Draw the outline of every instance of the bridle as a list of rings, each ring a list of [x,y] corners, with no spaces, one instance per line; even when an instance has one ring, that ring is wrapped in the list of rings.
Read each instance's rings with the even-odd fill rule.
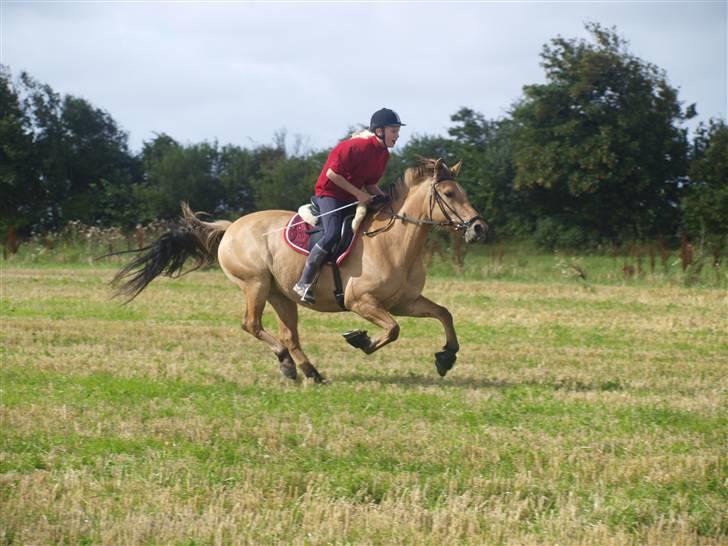
[[[449,205],[438,190],[437,186],[441,183],[451,179],[437,180],[431,184],[429,196],[429,219],[419,219],[395,213],[390,200],[389,206],[390,210],[389,212],[390,218],[388,223],[383,227],[373,231],[365,231],[364,234],[369,237],[373,237],[378,234],[389,230],[394,224],[397,219],[404,223],[408,223],[418,225],[431,225],[437,227],[450,227],[457,231],[465,232],[471,227],[473,223],[479,220],[485,221],[479,214],[466,221],[458,213],[454,208]],[[447,221],[433,221],[433,212],[436,204]]]
[[[440,222],[439,225],[451,227],[457,231],[466,231],[471,227],[473,223],[479,220],[485,221],[479,214],[466,221],[458,214],[456,210],[449,205],[442,196],[442,194],[438,191],[437,186],[445,180],[438,180],[431,185],[429,200],[430,202],[430,220],[431,220],[435,204],[439,205],[440,210],[446,219],[446,222]],[[454,215],[457,221],[454,220],[452,215]]]

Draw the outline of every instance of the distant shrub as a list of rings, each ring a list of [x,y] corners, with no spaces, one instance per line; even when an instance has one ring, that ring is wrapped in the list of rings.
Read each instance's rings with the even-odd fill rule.
[[[566,226],[554,218],[545,218],[538,221],[533,237],[538,246],[544,249],[552,251],[558,249],[581,249],[596,246],[597,241],[592,239],[587,232],[582,229],[572,226]]]

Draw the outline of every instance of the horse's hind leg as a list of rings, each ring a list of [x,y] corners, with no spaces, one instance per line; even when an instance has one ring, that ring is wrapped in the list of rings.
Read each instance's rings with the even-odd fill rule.
[[[284,296],[274,292],[269,294],[268,300],[274,308],[279,318],[279,334],[282,341],[298,363],[301,370],[307,378],[312,379],[317,383],[325,383],[326,381],[312,364],[301,348],[298,332],[298,309],[295,303]]]
[[[242,326],[244,330],[260,340],[268,344],[279,360],[281,373],[289,379],[295,380],[297,376],[295,364],[290,355],[288,348],[276,338],[263,329],[262,322],[262,315],[270,289],[270,279],[257,279],[245,282],[242,286],[245,294],[247,307]]]

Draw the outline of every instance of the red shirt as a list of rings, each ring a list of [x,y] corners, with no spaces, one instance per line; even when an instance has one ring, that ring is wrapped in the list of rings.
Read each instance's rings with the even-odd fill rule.
[[[368,138],[352,138],[342,141],[331,151],[315,185],[315,195],[332,197],[344,203],[356,201],[354,196],[338,186],[325,175],[329,168],[360,189],[364,186],[377,184],[384,172],[389,158],[389,152],[386,146],[383,146],[375,135]]]

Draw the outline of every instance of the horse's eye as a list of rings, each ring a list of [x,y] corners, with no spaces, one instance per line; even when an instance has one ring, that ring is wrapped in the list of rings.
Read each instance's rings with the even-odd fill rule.
[[[445,197],[450,198],[452,198],[454,196],[454,192],[450,190],[449,190],[444,193]]]

